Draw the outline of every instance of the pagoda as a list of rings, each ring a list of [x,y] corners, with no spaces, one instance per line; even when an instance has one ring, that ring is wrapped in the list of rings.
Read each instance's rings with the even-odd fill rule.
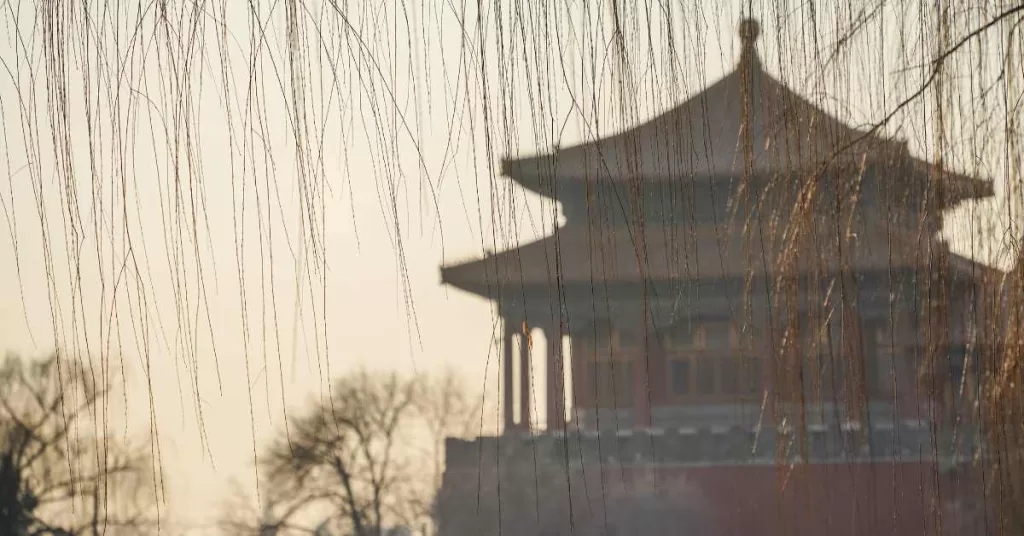
[[[480,259],[441,268],[443,282],[495,302],[504,325],[502,351],[503,437],[449,442],[442,502],[450,519],[467,492],[466,482],[500,481],[536,465],[521,449],[560,460],[569,483],[591,463],[628,480],[627,474],[687,479],[708,504],[715,534],[939,534],[941,472],[971,457],[971,445],[959,445],[947,431],[969,405],[983,349],[970,341],[989,319],[985,292],[1001,273],[950,251],[939,235],[944,213],[964,202],[993,196],[992,184],[915,158],[905,142],[846,125],[765,72],[756,52],[759,23],[747,19],[740,24],[741,54],[734,70],[702,92],[654,119],[609,137],[539,155],[502,161],[502,173],[523,187],[559,203],[565,222],[552,236]],[[536,366],[545,369],[545,416],[534,416]],[[445,534],[469,534],[451,521]],[[545,348],[533,344],[537,330],[544,332]],[[559,519],[571,508],[558,508],[546,515]],[[511,461],[499,468],[503,446]],[[501,493],[512,498],[514,482]]]

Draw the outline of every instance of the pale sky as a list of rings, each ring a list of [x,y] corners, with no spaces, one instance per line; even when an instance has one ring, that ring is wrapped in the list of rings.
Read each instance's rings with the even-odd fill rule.
[[[0,350],[41,356],[57,347],[96,362],[105,355],[129,374],[129,429],[145,435],[153,402],[168,489],[169,520],[199,525],[216,513],[231,478],[252,485],[253,435],[260,446],[281,427],[283,408],[297,409],[324,390],[327,378],[357,366],[413,371],[455,365],[472,384],[496,400],[495,312],[487,302],[439,284],[439,265],[482,255],[484,247],[502,249],[552,231],[553,207],[517,188],[488,168],[509,152],[526,154],[593,138],[592,121],[600,116],[600,135],[631,121],[618,107],[607,6],[585,27],[578,6],[543,15],[523,3],[527,50],[508,19],[500,26],[490,13],[478,34],[474,9],[432,0],[408,6],[408,15],[384,0],[371,9],[350,8],[347,25],[328,7],[309,3],[306,43],[326,42],[324,56],[310,59],[306,134],[311,146],[306,170],[297,166],[286,62],[284,7],[262,9],[259,19],[271,22],[250,84],[250,20],[241,2],[199,16],[198,45],[188,52],[185,40],[169,40],[147,11],[140,35],[135,33],[136,12],[92,19],[106,31],[68,36],[68,122],[48,116],[44,34],[30,6],[2,8],[9,37],[0,40],[0,102],[5,138],[0,160],[3,217],[0,259]],[[826,74],[811,67],[816,47],[826,51],[858,15],[817,12],[817,46],[801,29],[806,12],[781,12],[771,3],[753,10],[762,22],[760,49],[767,69],[824,107],[859,124],[881,117],[920,76],[896,71],[922,52],[920,36],[911,32],[902,51],[893,32],[880,50],[878,27]],[[638,81],[635,119],[644,119],[679,103],[728,72],[738,55],[739,1],[674,9],[678,83],[670,83],[663,27],[652,33],[654,56],[636,38],[646,26],[625,22],[631,68]],[[996,179],[998,194],[1008,177],[992,148],[960,145],[949,154],[953,167]],[[935,148],[929,131],[910,116],[889,132],[909,139],[915,153],[930,159]],[[72,162],[56,157],[51,129],[67,126]],[[217,40],[224,15],[230,64],[224,68]],[[81,251],[80,293],[71,275],[74,251]],[[77,189],[77,215],[68,211],[63,195]],[[176,12],[170,26],[181,31],[192,26]],[[481,65],[478,40],[482,32],[488,53]],[[147,359],[152,368],[150,393],[143,373]],[[209,451],[199,433],[200,408]],[[183,206],[175,220],[176,188]],[[47,250],[53,277],[47,280]]]

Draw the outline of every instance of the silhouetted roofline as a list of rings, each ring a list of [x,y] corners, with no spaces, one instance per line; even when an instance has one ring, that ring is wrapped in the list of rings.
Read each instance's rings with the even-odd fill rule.
[[[623,183],[640,174],[645,180],[678,180],[691,177],[711,178],[744,174],[775,176],[790,173],[826,174],[845,165],[871,164],[889,166],[912,175],[939,175],[953,197],[950,207],[964,200],[993,196],[992,182],[941,168],[911,155],[905,141],[885,138],[872,131],[855,128],[834,117],[768,74],[757,57],[755,41],[760,31],[755,20],[741,23],[742,51],[735,69],[702,91],[669,110],[641,124],[604,137],[547,152],[501,159],[501,173],[540,195],[558,199],[558,185],[599,179]],[[749,153],[739,147],[748,134]]]

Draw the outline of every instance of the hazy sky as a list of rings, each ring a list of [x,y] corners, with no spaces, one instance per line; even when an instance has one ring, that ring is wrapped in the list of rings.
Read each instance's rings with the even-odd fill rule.
[[[322,392],[328,378],[356,366],[421,371],[453,364],[476,386],[496,394],[495,317],[489,303],[439,284],[439,266],[548,234],[556,220],[551,206],[515,188],[488,167],[509,152],[529,153],[586,139],[609,132],[680,102],[729,71],[738,55],[739,1],[673,10],[677,78],[673,83],[664,27],[650,29],[652,55],[641,39],[647,25],[625,21],[630,67],[637,81],[636,109],[622,112],[607,10],[583,17],[578,6],[543,14],[523,3],[521,18],[488,13],[479,32],[474,8],[426,1],[397,10],[391,1],[350,8],[344,20],[327,4],[309,3],[301,42],[309,52],[303,114],[290,107],[294,79],[288,71],[284,7],[262,7],[258,19],[268,21],[264,40],[254,38],[243,2],[200,12],[174,12],[162,26],[146,4],[115,16],[97,7],[89,24],[77,23],[58,54],[66,61],[68,113],[48,113],[47,96],[58,90],[49,76],[41,21],[31,6],[5,7],[4,26],[12,30],[0,46],[0,102],[5,138],[0,160],[3,231],[0,247],[0,349],[40,356],[58,347],[99,364],[102,355],[129,374],[130,428],[145,435],[151,406],[155,409],[172,516],[197,523],[215,511],[231,477],[251,486],[253,448],[281,427],[284,406],[296,409]],[[818,12],[817,42],[799,29],[807,14],[757,6],[762,23],[761,52],[768,70],[830,110],[861,123],[878,117],[919,77],[894,70],[928,49],[914,28],[901,46],[895,36],[882,51],[877,29],[836,62],[825,75],[811,67],[816,49],[826,53],[859,13]],[[998,163],[977,158],[992,148],[962,149],[960,169],[981,169],[986,178],[1007,180]],[[907,119],[896,133],[927,158],[935,148],[930,133]],[[297,129],[310,147],[302,166],[295,154]],[[195,28],[196,41],[179,37]]]

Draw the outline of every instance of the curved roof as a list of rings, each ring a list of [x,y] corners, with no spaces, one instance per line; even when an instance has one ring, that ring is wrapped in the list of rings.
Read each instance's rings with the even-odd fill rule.
[[[972,279],[997,273],[993,269],[948,251],[944,243],[905,229],[888,229],[883,225],[872,226],[868,235],[838,246],[832,226],[818,226],[795,248],[784,247],[781,233],[773,231],[758,232],[759,226],[744,234],[729,226],[716,227],[676,227],[648,226],[641,232],[635,227],[589,228],[566,227],[549,236],[513,249],[489,254],[485,258],[442,267],[442,282],[482,296],[498,299],[503,291],[522,288],[554,288],[560,285],[612,282],[642,283],[646,281],[705,280],[753,277],[758,278],[815,274],[825,276],[847,270],[857,273],[886,273],[893,269],[920,270],[945,261],[953,274]]]
[[[677,180],[698,175],[711,179],[734,178],[746,172],[756,175],[817,173],[870,162],[884,167],[886,177],[919,181],[941,180],[945,184],[944,208],[966,199],[992,196],[991,182],[949,172],[911,156],[905,142],[883,138],[875,133],[850,127],[795,93],[764,71],[754,49],[757,25],[749,20],[740,29],[745,42],[738,68],[701,93],[654,119],[610,137],[558,150],[553,154],[503,161],[503,173],[537,193],[558,199],[560,184],[597,180],[624,182],[639,176],[647,180]],[[909,229],[871,229],[856,247],[839,249],[829,233],[811,238],[814,255],[784,258],[782,243],[751,243],[764,232],[739,233],[738,229],[647,225],[639,237],[635,225],[598,229],[570,224],[553,235],[504,252],[490,253],[482,259],[442,267],[442,282],[487,297],[498,298],[503,288],[540,287],[605,280],[632,282],[687,279],[692,280],[753,276],[771,277],[784,273],[828,273],[847,268],[857,272],[883,272],[894,266],[911,269],[937,262],[949,262],[952,269],[965,277],[983,267],[963,257],[950,254],[930,236],[911,236]]]
[[[643,176],[645,180],[670,180],[681,177],[704,176],[736,176],[746,172],[771,175],[783,173],[823,171],[837,165],[858,164],[863,160],[884,164],[890,169],[898,167],[901,173],[927,177],[936,167],[910,155],[905,142],[881,137],[872,132],[850,127],[794,92],[764,71],[754,49],[754,40],[746,36],[743,51],[736,69],[704,91],[654,119],[609,137],[557,150],[553,153],[502,161],[502,172],[533,191],[549,197],[557,197],[557,182],[593,180],[627,181],[629,177]],[[990,182],[943,170],[941,175],[954,202],[993,195]]]

